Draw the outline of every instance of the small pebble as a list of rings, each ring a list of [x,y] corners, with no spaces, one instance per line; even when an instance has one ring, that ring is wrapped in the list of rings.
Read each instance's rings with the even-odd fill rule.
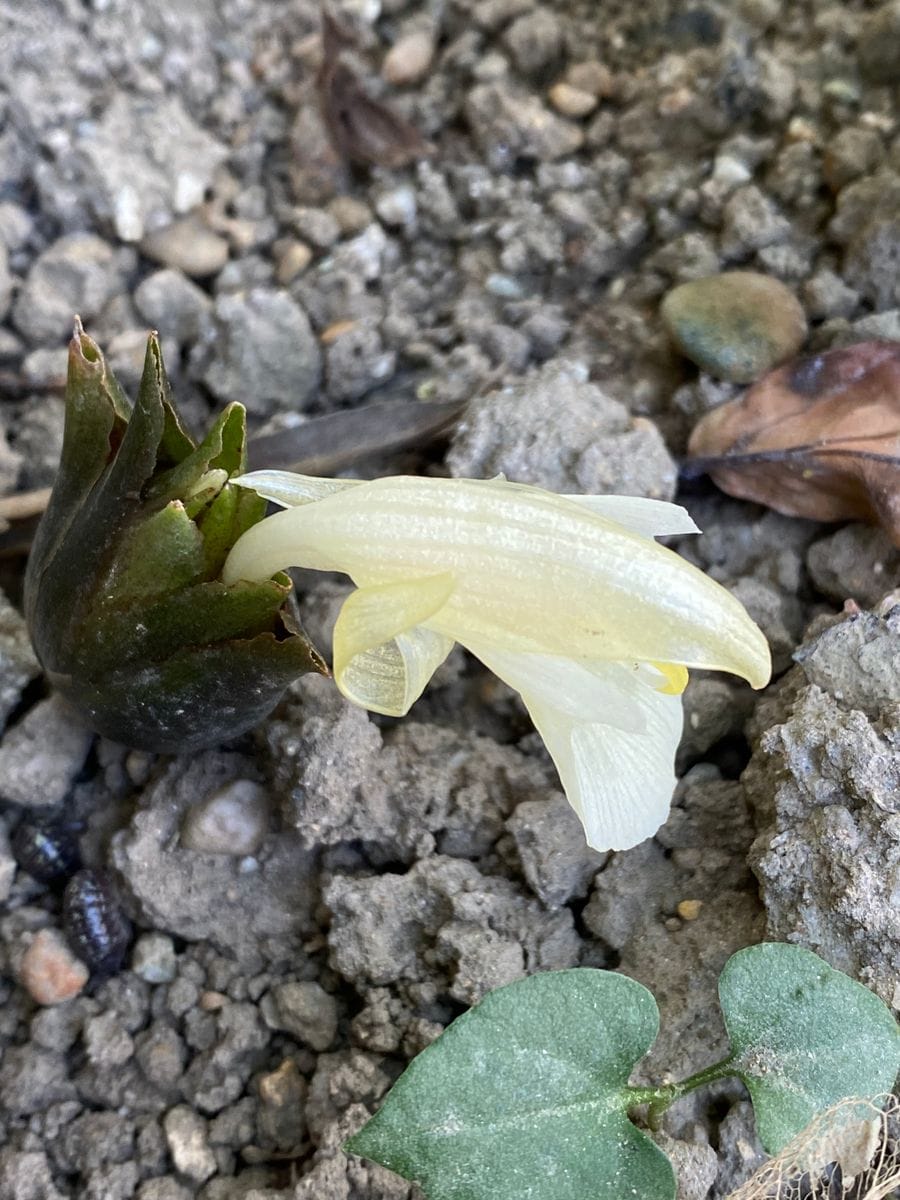
[[[661,311],[662,320],[673,340],[684,355],[715,377],[748,384],[799,350],[807,335],[807,323],[803,308],[791,292],[779,281],[757,273],[735,271],[687,282],[670,291],[663,300]]]
[[[703,903],[702,901],[693,899],[686,899],[678,903],[676,907],[677,916],[686,921],[691,921],[696,920],[700,913]]]
[[[616,89],[615,75],[605,65],[595,60],[588,60],[580,63],[573,64],[566,73],[566,82],[579,91],[588,93],[599,98],[608,98],[614,96]]]
[[[52,927],[38,930],[25,952],[20,964],[19,975],[22,984],[34,1000],[40,1005],[56,1005],[72,998],[80,993],[89,979],[88,966],[73,954],[61,933]]]
[[[172,982],[175,978],[177,966],[175,949],[171,937],[161,933],[147,933],[139,937],[133,950],[131,966],[134,973],[148,983],[155,984]]]
[[[395,188],[383,193],[376,199],[375,206],[377,215],[384,224],[393,227],[402,227],[411,225],[416,219],[417,210],[415,193],[412,188],[403,186]]]
[[[435,46],[433,37],[428,30],[417,30],[402,36],[389,51],[384,60],[382,67],[382,76],[389,83],[395,86],[400,86],[417,83],[427,75],[434,57]]]
[[[299,1041],[307,1044],[319,1052],[326,1051],[333,1041],[337,1031],[338,1019],[337,1001],[315,981],[284,983],[273,988],[270,994],[274,1005],[274,1013],[270,1005],[265,1006],[264,1011],[267,1021],[272,1027],[286,1032]]]
[[[864,20],[858,43],[857,51],[860,68],[864,77],[873,83],[890,85],[898,83],[900,58],[900,0],[894,0],[881,5]]]
[[[188,811],[182,828],[180,844],[183,848],[209,854],[227,854],[240,857],[254,854],[262,844],[269,829],[269,805],[266,790],[255,781],[239,779],[215,791]]]
[[[181,1104],[166,1112],[163,1123],[166,1139],[176,1170],[197,1183],[201,1183],[215,1173],[217,1165],[215,1156],[208,1142],[208,1128],[205,1120],[186,1105]]]
[[[558,82],[549,90],[549,98],[554,108],[563,115],[576,118],[584,117],[591,113],[597,106],[597,97],[589,92],[583,91],[565,82]]]
[[[338,196],[331,201],[327,210],[337,223],[341,236],[351,236],[361,233],[372,221],[372,212],[368,205],[361,201],[349,196]]]
[[[303,242],[296,240],[288,240],[278,248],[276,259],[276,281],[284,287],[304,271],[312,260],[313,254],[311,248]]]
[[[166,266],[183,271],[187,276],[202,278],[218,273],[228,260],[229,254],[228,242],[209,228],[204,222],[194,215],[188,215],[155,232],[148,234],[141,243],[141,250],[149,258]]]

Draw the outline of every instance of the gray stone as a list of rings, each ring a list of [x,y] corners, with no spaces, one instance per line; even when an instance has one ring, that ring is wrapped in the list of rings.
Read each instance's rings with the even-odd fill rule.
[[[857,51],[861,71],[868,80],[879,84],[897,84],[897,65],[900,60],[900,1],[888,0],[864,19],[860,30]]]
[[[198,1183],[202,1183],[216,1172],[216,1159],[208,1142],[206,1121],[185,1105],[178,1105],[166,1113],[163,1123],[167,1141],[176,1169]]]
[[[16,454],[21,456],[22,460],[18,483],[19,489],[26,490],[52,486],[58,469],[63,438],[64,416],[64,402],[60,397],[43,395],[28,398],[23,406],[16,430]]]
[[[385,347],[376,322],[361,320],[353,323],[348,329],[329,341],[325,354],[325,373],[328,395],[338,401],[357,401],[369,391],[390,379],[396,367],[396,352]]]
[[[0,202],[0,241],[10,253],[20,250],[25,246],[32,234],[34,227],[34,219],[25,208],[18,204],[8,201]]]
[[[306,314],[286,292],[255,289],[247,294],[220,295],[216,300],[214,314],[215,332],[211,359],[201,372],[202,379],[221,402],[238,400],[254,413],[264,414],[276,408],[302,410],[313,397],[320,378],[320,351]]]
[[[847,282],[878,310],[900,306],[900,218],[887,216],[874,218],[863,226],[847,247],[844,257],[844,274]]]
[[[13,306],[13,320],[17,328],[33,343],[59,343],[68,337],[76,312],[86,321],[94,317],[123,284],[116,255],[106,242],[93,234],[79,233],[62,237],[48,247],[37,259],[29,272]]]
[[[304,241],[321,250],[329,249],[340,237],[342,229],[339,219],[329,211],[319,208],[299,207],[291,211],[289,219],[291,227]],[[371,215],[367,212],[364,224],[368,224]]]
[[[205,278],[219,272],[228,261],[229,249],[227,241],[212,230],[202,218],[195,214],[189,214],[145,235],[141,242],[141,250],[150,259],[195,278]]]
[[[176,976],[177,962],[174,945],[171,938],[161,933],[147,933],[141,935],[137,940],[132,951],[131,966],[132,971],[147,983],[154,984],[172,982]]]
[[[0,1104],[12,1117],[21,1117],[44,1111],[52,1105],[73,1098],[76,1091],[68,1076],[65,1056],[30,1044],[6,1047],[0,1070]]]
[[[851,317],[859,305],[859,294],[847,285],[841,277],[831,270],[824,268],[816,272],[802,287],[802,295],[808,315],[815,320],[836,317]]]
[[[552,10],[538,8],[517,18],[503,34],[503,41],[510,53],[517,68],[527,76],[546,70],[560,55],[563,43],[563,29],[559,18]]]
[[[885,617],[862,611],[806,640],[794,655],[809,683],[828,693],[843,706],[860,711],[876,721],[894,705],[900,705],[900,605]]]
[[[584,365],[555,359],[515,384],[473,399],[458,425],[446,461],[453,475],[488,479],[501,472],[513,481],[528,483],[559,492],[618,493],[671,500],[675,490],[676,468],[656,427],[647,418],[632,418],[624,406],[588,380]]]
[[[900,606],[879,617],[864,613],[849,616],[809,641],[798,652],[801,661],[760,706],[750,726],[755,750],[743,778],[756,815],[758,831],[750,861],[759,879],[769,937],[805,946],[874,989],[889,1003],[898,1003],[900,972],[900,935],[894,898],[900,877],[900,707],[895,700],[897,675],[886,668],[900,653]]]
[[[122,872],[147,923],[192,941],[207,940],[243,964],[260,963],[271,953],[277,957],[297,952],[312,924],[311,909],[313,901],[312,854],[303,848],[295,834],[283,834],[273,846],[271,853],[251,870],[242,869],[242,861],[227,855],[201,855],[177,846],[177,836],[187,811],[197,796],[214,791],[253,772],[248,761],[239,755],[210,752],[188,759],[175,759],[144,792],[130,825],[113,836],[111,860]]]
[[[518,801],[542,795],[552,774],[541,761],[478,734],[407,720],[384,738],[364,712],[346,703],[325,680],[302,679],[292,688],[292,697],[303,697],[302,705],[291,699],[262,733],[273,789],[281,798],[285,819],[309,847],[362,840],[371,854],[384,861],[411,861],[437,848],[443,853],[476,856],[487,853],[503,831],[503,822]]]
[[[780,281],[757,273],[735,271],[683,283],[666,295],[660,310],[663,322],[679,349],[702,368],[718,378],[744,383],[751,382],[798,351],[806,338],[807,322],[803,309],[792,293]]]
[[[569,910],[547,913],[538,902],[527,898],[508,880],[482,875],[471,862],[434,855],[415,864],[407,874],[356,878],[337,875],[325,890],[324,898],[334,917],[329,937],[331,964],[348,981],[381,985],[400,980],[419,980],[437,975],[456,997],[470,1005],[498,983],[541,969],[556,969],[573,965],[578,959],[578,940]]]
[[[134,1126],[131,1119],[113,1112],[86,1112],[68,1123],[56,1148],[58,1161],[67,1172],[89,1174],[106,1163],[121,1163],[133,1156]]]
[[[135,1200],[192,1200],[196,1193],[170,1176],[166,1176],[147,1180],[141,1183],[135,1195]]]
[[[135,1036],[135,1058],[147,1080],[165,1094],[176,1088],[182,1077],[187,1056],[187,1050],[180,1034],[169,1025],[159,1022]]]
[[[89,1019],[84,1026],[84,1042],[89,1060],[95,1065],[104,1069],[115,1069],[130,1059],[134,1050],[134,1043],[129,1033],[122,1025],[114,1012],[107,1011]]]
[[[896,579],[900,578],[900,551],[880,528],[858,524],[849,524],[810,546],[807,555],[807,566],[814,584],[826,596],[841,603],[849,599],[864,607],[871,607],[886,593]]]
[[[47,1156],[40,1150],[21,1151],[8,1146],[0,1150],[0,1200],[64,1200],[63,1195],[55,1186]]]
[[[735,191],[724,206],[722,227],[720,237],[720,247],[723,257],[728,260],[744,259],[754,252],[787,239],[791,231],[791,225],[772,200],[755,185],[750,184]]]
[[[465,113],[473,134],[481,149],[494,169],[507,169],[519,158],[533,158],[545,163],[576,153],[584,141],[584,134],[578,125],[551,112],[532,94],[511,90],[504,84],[484,83],[473,88],[466,98]]]
[[[62,154],[56,168],[86,194],[95,217],[125,242],[140,242],[144,235],[168,224],[174,216],[188,212],[203,200],[217,169],[227,157],[228,149],[192,120],[178,96],[164,94],[145,97],[126,90],[114,90],[109,104],[98,122],[80,122],[69,152]]]
[[[134,302],[140,314],[164,337],[171,337],[180,345],[191,345],[199,339],[212,308],[211,298],[180,271],[172,268],[167,268],[155,272],[143,280],[134,292]]]
[[[64,799],[87,756],[93,736],[80,722],[66,703],[57,694],[35,705],[21,721],[7,731],[0,743],[0,788],[5,799],[26,807],[51,807]]]
[[[26,686],[40,674],[40,666],[33,652],[24,619],[1,592],[0,595],[0,729],[4,726],[9,715],[19,703]]]
[[[583,829],[576,814],[562,793],[554,792],[546,799],[526,801],[518,805],[506,823],[515,843],[524,876],[535,895],[549,908],[558,908],[572,900],[585,895],[595,874],[602,868],[609,856],[586,847]]]
[[[271,1023],[273,1028],[283,1030],[302,1043],[307,1044],[318,1052],[327,1050],[334,1040],[338,1022],[338,1010],[336,1000],[315,981],[281,983],[270,992],[274,1005]]]
[[[207,854],[225,854],[237,856],[253,855],[259,850],[269,830],[270,816],[267,791],[257,782],[250,779],[237,779],[200,800],[189,809],[181,831],[180,844],[183,848]]]
[[[718,1158],[712,1146],[675,1139],[660,1131],[652,1134],[653,1139],[669,1159],[675,1171],[677,1183],[676,1200],[706,1200],[718,1171]]]
[[[835,193],[858,177],[870,174],[880,166],[884,156],[882,139],[876,130],[856,127],[850,127],[841,130],[831,139],[826,147],[823,164],[823,176]]]

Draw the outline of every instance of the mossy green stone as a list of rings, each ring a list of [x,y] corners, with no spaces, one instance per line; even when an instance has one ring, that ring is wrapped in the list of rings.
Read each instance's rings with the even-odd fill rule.
[[[661,316],[670,336],[684,355],[713,376],[739,383],[750,383],[797,352],[804,342],[807,332],[807,322],[803,308],[787,287],[777,280],[755,272],[734,271],[687,282],[667,293],[661,307]]]

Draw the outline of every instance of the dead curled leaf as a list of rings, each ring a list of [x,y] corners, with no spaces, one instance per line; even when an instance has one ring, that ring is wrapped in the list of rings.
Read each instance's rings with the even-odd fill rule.
[[[787,515],[826,521],[860,519],[880,523],[895,543],[900,546],[900,343],[872,341],[793,360],[766,375],[741,397],[709,413],[698,423],[690,439],[684,474],[689,477],[707,473],[722,490],[735,497],[756,501]]]
[[[322,114],[335,150],[348,162],[362,166],[377,165],[396,168],[407,165],[431,154],[434,150],[413,125],[387,105],[369,96],[362,81],[341,58],[342,51],[352,46],[353,41],[328,12],[324,10],[322,20],[322,61],[316,81]]]

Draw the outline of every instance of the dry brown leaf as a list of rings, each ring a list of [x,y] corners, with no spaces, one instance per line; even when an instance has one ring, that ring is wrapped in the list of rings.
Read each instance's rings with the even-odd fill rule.
[[[900,546],[900,343],[873,341],[794,360],[766,375],[740,398],[712,411],[698,423],[690,439],[685,473],[690,476],[707,473],[722,490],[733,496],[762,503],[782,513],[824,521],[859,519],[880,523],[895,543]]]
[[[364,166],[378,165],[397,168],[428,156],[433,150],[415,127],[385,104],[369,96],[362,81],[341,59],[341,51],[353,45],[352,40],[328,12],[324,10],[322,21],[322,63],[317,76],[317,85],[322,114],[335,149],[347,162]]]

